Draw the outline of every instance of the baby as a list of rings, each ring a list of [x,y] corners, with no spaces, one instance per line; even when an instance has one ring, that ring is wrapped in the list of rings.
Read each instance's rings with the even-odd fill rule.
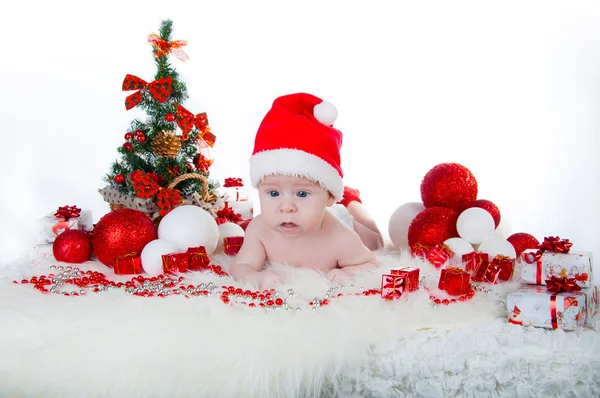
[[[343,186],[340,153],[342,134],[332,126],[337,114],[334,106],[312,95],[300,93],[284,96],[275,100],[272,107],[263,120],[256,135],[254,151],[250,160],[250,176],[253,187],[258,188],[261,213],[251,221],[246,230],[244,242],[229,271],[234,278],[258,283],[261,288],[270,288],[283,281],[283,274],[263,268],[265,263],[278,263],[315,269],[324,273],[333,281],[347,280],[355,271],[376,267],[377,263],[372,250],[382,247],[383,239],[373,220],[363,208],[357,191]]]

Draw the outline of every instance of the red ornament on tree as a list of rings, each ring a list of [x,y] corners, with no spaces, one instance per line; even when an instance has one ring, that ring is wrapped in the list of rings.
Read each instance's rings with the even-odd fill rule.
[[[114,180],[117,184],[121,184],[123,183],[125,179],[123,175],[122,174],[118,174],[114,176]]]
[[[427,172],[422,181],[420,188],[422,201],[425,207],[435,207],[437,206],[449,208],[459,213],[466,209],[469,204],[476,200],[478,191],[477,182],[471,172],[465,167],[456,163],[446,163],[437,165]]]
[[[136,140],[141,143],[145,142],[146,138],[144,134],[139,134],[141,135],[136,135]]]
[[[452,209],[441,207],[430,207],[420,212],[413,220],[409,226],[408,233],[408,243],[411,247],[417,243],[427,246],[433,246],[442,243],[449,238],[458,237],[456,226],[457,219],[459,214]]]
[[[168,122],[172,122],[176,119],[175,118],[174,114],[170,113],[167,113],[165,116],[166,121]]]
[[[127,132],[124,136],[125,140],[129,140],[128,141],[132,139],[133,138],[133,134],[131,132]]]
[[[537,249],[540,244],[538,240],[533,236],[527,233],[522,233],[517,233],[513,234],[506,239],[512,244],[515,249],[518,258],[526,249]]]
[[[144,135],[143,131],[141,129],[137,129],[135,132],[135,135],[138,136]]]
[[[127,142],[123,144],[123,148],[128,151],[133,151],[133,145],[129,142]]]
[[[468,208],[478,207],[483,209],[487,211],[493,217],[495,224],[496,229],[499,225],[501,220],[501,215],[498,207],[492,202],[488,200],[483,199],[479,199],[472,202],[468,205]]]
[[[79,230],[67,230],[56,237],[52,247],[54,257],[58,261],[69,263],[82,263],[89,260],[91,258],[92,250],[92,243],[90,235],[86,232]]]
[[[114,267],[114,261],[118,257],[134,253],[139,256],[146,244],[153,240],[157,239],[157,232],[150,218],[145,214],[136,210],[126,208],[114,210],[110,212],[101,218],[95,227],[92,241],[95,254],[102,263],[110,267]]]

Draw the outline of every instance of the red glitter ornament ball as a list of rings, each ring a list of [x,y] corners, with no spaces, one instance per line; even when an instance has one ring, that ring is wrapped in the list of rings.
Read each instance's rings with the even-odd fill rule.
[[[433,246],[439,243],[442,243],[449,238],[458,237],[458,233],[456,227],[457,219],[459,214],[452,209],[441,207],[429,207],[420,212],[412,221],[409,226],[408,233],[408,243],[411,247],[417,243],[427,246]]]
[[[150,218],[145,214],[139,211],[126,208],[112,211],[102,217],[95,226],[92,241],[95,253],[98,259],[104,264],[110,267],[114,267],[114,262],[117,257],[136,252],[139,256],[146,244],[153,240],[157,239],[157,232]]]
[[[420,188],[422,201],[425,207],[432,207],[439,206],[449,208],[459,213],[466,209],[469,204],[477,199],[478,188],[476,179],[470,171],[465,167],[456,163],[444,163],[435,166],[427,172],[422,181]]]
[[[533,236],[527,233],[514,233],[506,239],[512,244],[515,249],[518,258],[526,249],[537,249],[540,244],[538,240]]]
[[[478,207],[483,209],[487,211],[493,217],[495,224],[496,229],[499,225],[501,220],[501,215],[498,207],[492,202],[488,200],[482,199],[478,199],[469,204],[468,208]]]
[[[92,250],[92,243],[90,235],[86,232],[79,230],[67,230],[58,235],[53,244],[52,248],[54,257],[58,261],[69,263],[82,263],[89,260],[91,258]]]

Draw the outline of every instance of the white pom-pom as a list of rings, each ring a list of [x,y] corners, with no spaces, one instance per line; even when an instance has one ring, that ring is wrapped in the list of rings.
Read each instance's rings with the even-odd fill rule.
[[[319,104],[315,105],[313,112],[315,118],[321,123],[327,126],[331,126],[337,118],[338,114],[337,108],[331,102],[324,101]]]

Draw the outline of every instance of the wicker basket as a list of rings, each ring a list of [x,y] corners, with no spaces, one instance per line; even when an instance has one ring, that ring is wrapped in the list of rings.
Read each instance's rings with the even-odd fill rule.
[[[132,198],[131,196],[118,193],[114,188],[107,187],[98,191],[104,196],[105,201],[109,202],[109,206],[111,211],[123,208],[131,208],[146,213],[157,225],[162,218],[158,212],[158,208],[152,199]],[[179,176],[168,185],[166,189],[173,189],[182,181],[190,179],[199,179],[202,183],[202,189],[199,195],[199,199],[208,204],[218,199],[218,196],[209,192],[208,187],[209,183],[207,178],[201,174],[193,173],[187,173]],[[193,203],[195,198],[187,197],[183,199]]]

